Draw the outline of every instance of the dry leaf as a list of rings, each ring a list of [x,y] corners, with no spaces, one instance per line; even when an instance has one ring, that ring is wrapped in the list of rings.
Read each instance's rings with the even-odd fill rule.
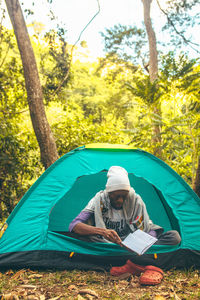
[[[157,296],[154,296],[153,300],[165,300],[166,298],[160,295],[155,295]]]
[[[77,300],[85,300],[85,298],[80,295],[78,295],[77,298]]]
[[[138,282],[130,282],[129,287],[132,288],[139,288],[140,287],[140,283]]]
[[[67,288],[70,290],[77,290],[77,287],[75,285],[71,285]]]
[[[94,296],[87,294],[85,296],[87,300],[94,300]]]
[[[18,289],[17,292],[18,295],[24,297],[27,295],[27,291],[24,289]]]
[[[45,300],[45,295],[40,295],[40,299],[39,297],[40,300]]]
[[[174,299],[177,300],[181,300],[180,296],[179,298],[178,296],[174,291]]]
[[[50,300],[55,300],[59,299],[62,295],[60,295],[58,296],[53,298],[47,299]]]
[[[5,274],[7,275],[11,275],[15,273],[11,270],[7,271]]]
[[[119,280],[125,280],[126,279],[127,280],[131,278],[133,276],[129,273],[124,273],[126,274],[123,274],[119,276],[113,276],[111,275],[107,277],[111,279],[111,280],[119,282]]]
[[[169,292],[164,292],[163,290],[162,295],[164,297],[169,298],[170,294]]]
[[[28,278],[40,278],[44,276],[40,274],[31,274],[33,275],[29,275]]]
[[[23,284],[25,285],[20,285],[21,288],[28,289],[36,289],[37,287],[33,285],[29,285]]]
[[[10,278],[13,280],[15,280],[21,276],[21,274],[25,273],[27,271],[23,269],[19,271],[18,272]]]
[[[83,290],[79,290],[79,294],[88,294],[93,296],[97,298],[99,297],[97,293],[95,291],[88,289],[81,289]]]
[[[29,295],[27,298],[27,300],[38,300],[38,297],[34,295]]]
[[[8,293],[10,294],[3,294],[1,298],[3,300],[19,300],[18,296],[12,293]]]
[[[78,282],[77,281],[76,286],[87,286],[87,283],[81,282],[80,283]]]
[[[119,280],[118,286],[121,287],[125,287],[130,283],[126,280],[121,280],[120,282]]]

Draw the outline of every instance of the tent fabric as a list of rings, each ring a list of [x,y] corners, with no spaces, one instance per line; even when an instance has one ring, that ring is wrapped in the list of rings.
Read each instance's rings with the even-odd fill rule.
[[[186,260],[182,259],[184,265],[190,265],[188,261],[200,267],[200,240],[199,236],[200,220],[200,199],[180,176],[165,163],[151,154],[141,150],[121,145],[93,144],[80,147],[66,154],[49,167],[33,185],[24,196],[7,219],[7,228],[0,240],[0,267],[10,266],[26,266],[28,257],[30,266],[42,267],[53,264],[42,254],[42,259],[34,253],[48,253],[47,257],[61,254],[65,253],[68,263],[62,261],[56,266],[59,268],[67,264],[69,268],[77,267],[76,261],[69,259],[69,253],[74,253],[80,257],[84,257],[82,265],[79,260],[79,266],[90,267],[92,259],[106,261],[106,256],[113,263],[119,256],[122,260],[134,255],[115,244],[97,243],[87,243],[56,232],[66,232],[71,221],[97,192],[105,188],[107,170],[113,165],[123,166],[129,174],[130,181],[136,192],[142,196],[152,221],[164,227],[165,231],[174,229],[179,231],[182,241],[178,247],[160,246],[153,246],[148,250],[147,255],[151,255],[156,252],[162,256],[166,253],[181,257],[186,253],[190,257]],[[181,262],[175,259],[172,266],[179,266]],[[30,262],[30,257],[33,257],[34,262]]]

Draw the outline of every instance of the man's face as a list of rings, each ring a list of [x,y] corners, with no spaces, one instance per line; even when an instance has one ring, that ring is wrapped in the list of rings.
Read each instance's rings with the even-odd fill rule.
[[[119,190],[115,191],[109,193],[110,202],[112,207],[118,210],[122,209],[122,207],[124,202],[128,196],[129,192],[125,190]]]

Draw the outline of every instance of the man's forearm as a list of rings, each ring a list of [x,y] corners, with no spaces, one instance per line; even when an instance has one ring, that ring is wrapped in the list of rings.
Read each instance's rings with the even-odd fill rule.
[[[105,233],[105,229],[96,227],[82,223],[81,222],[77,224],[76,224],[73,229],[74,232],[81,235],[102,235],[102,237]]]
[[[85,224],[88,220],[90,218],[93,216],[93,213],[89,211],[81,211],[78,216],[74,219],[72,221],[69,225],[69,231],[72,232],[75,226],[79,223],[83,223]]]
[[[74,232],[80,235],[100,235],[104,237],[106,239],[114,243],[120,244],[121,242],[121,240],[117,233],[117,232],[113,231],[115,230],[109,229],[96,227],[82,223],[81,222],[77,224],[76,224],[73,229]]]

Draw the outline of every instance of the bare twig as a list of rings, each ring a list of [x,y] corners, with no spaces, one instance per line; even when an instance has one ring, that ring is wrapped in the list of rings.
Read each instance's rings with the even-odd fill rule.
[[[81,38],[81,37],[83,33],[87,28],[90,24],[100,12],[100,5],[99,0],[97,0],[98,7],[98,11],[95,14],[82,30],[79,35],[77,40],[76,41],[73,45],[71,49],[70,58],[69,67],[67,72],[64,78],[60,84],[55,91],[54,94],[58,93],[66,79],[68,78],[70,69],[71,67],[71,65],[73,54],[74,49],[77,44]]]
[[[28,109],[23,110],[18,112],[9,112],[1,110],[0,109],[0,113],[4,113],[2,114],[9,115],[7,114],[11,115],[15,115],[27,112],[28,111],[30,110]]]
[[[0,64],[0,69],[1,69],[5,61],[9,51],[10,47],[10,42],[7,47],[7,49],[1,63]]]
[[[1,9],[2,11],[2,17],[0,23],[0,31],[1,39],[0,43],[2,43],[3,36],[2,32],[3,24],[3,20],[5,17],[5,9]],[[1,1],[0,4],[1,6]]]

